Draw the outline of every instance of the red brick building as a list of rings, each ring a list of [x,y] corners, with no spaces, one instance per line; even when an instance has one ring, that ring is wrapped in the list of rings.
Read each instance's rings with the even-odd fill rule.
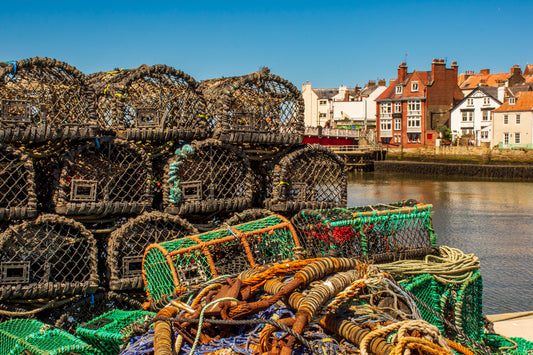
[[[434,146],[438,137],[437,127],[441,125],[449,126],[450,111],[464,96],[457,84],[458,70],[457,62],[453,62],[451,68],[447,68],[443,59],[433,59],[431,71],[414,71],[408,74],[406,63],[402,63],[398,69],[398,77],[377,99],[377,119],[376,123],[378,138],[381,143],[386,146],[402,146],[408,148],[426,146]]]

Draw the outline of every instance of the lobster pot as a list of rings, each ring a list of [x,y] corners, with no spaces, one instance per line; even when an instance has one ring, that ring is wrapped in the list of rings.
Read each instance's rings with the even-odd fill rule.
[[[97,132],[97,125],[94,95],[91,89],[86,84],[85,75],[69,64],[53,59],[35,57],[11,63],[0,71],[0,142],[43,142],[49,140],[80,139],[94,137]]]
[[[222,275],[239,273],[247,269],[270,263],[282,261],[293,256],[295,248],[300,246],[293,227],[283,216],[273,215],[262,219],[226,228],[217,229],[206,233],[157,244],[150,245],[145,251],[142,268],[145,287],[150,302],[158,302],[173,294],[178,294],[192,287],[203,283],[215,277]]]
[[[163,65],[157,65],[151,66],[143,65],[135,69],[91,75],[91,84],[97,94],[97,106],[99,125],[116,133],[119,138],[139,141],[150,140],[161,141],[203,139],[209,135],[209,127],[205,114],[205,103],[202,95],[198,90],[198,84],[193,78],[177,69]]]
[[[65,295],[75,295],[94,292],[98,287],[96,242],[92,234],[79,223],[61,216],[47,214],[39,216],[35,221],[28,221],[10,228],[0,235],[0,299],[24,299],[47,298]]]
[[[96,348],[103,354],[108,354],[112,355],[120,353],[121,349],[124,345],[127,339],[133,332],[135,326],[141,324],[150,318],[155,317],[156,313],[140,310],[130,311],[114,309],[86,323],[82,324],[77,327],[76,333],[80,338]]]
[[[251,208],[253,209],[248,209],[240,212],[236,212],[230,217],[223,222],[223,225],[235,225],[253,221],[267,217],[274,214],[273,212],[265,209],[255,208]]]
[[[165,212],[173,214],[186,215],[202,213],[209,213],[242,210],[251,207],[252,199],[252,183],[250,166],[247,157],[240,149],[213,139],[209,139],[204,141],[194,142],[190,145],[183,145],[176,150],[175,157],[170,160],[167,169],[167,181],[165,181],[163,198],[165,205]]]
[[[37,215],[37,200],[35,188],[35,176],[32,162],[29,157],[18,150],[12,147],[6,145],[0,144],[0,220],[7,220],[33,218]]]
[[[333,152],[325,147],[317,145],[308,145],[303,148],[290,153],[282,158],[274,167],[270,181],[271,186],[267,186],[267,196],[264,202],[264,206],[272,211],[294,213],[302,209],[320,209],[346,206],[347,200],[347,181],[344,162]]]
[[[461,334],[457,333],[457,329],[471,338],[477,341],[482,341],[484,327],[483,320],[482,302],[483,294],[483,284],[481,275],[479,271],[475,271],[467,278],[458,282],[451,283],[438,280],[433,274],[423,274],[409,279],[405,279],[399,282],[404,288],[414,294],[418,299],[435,312],[438,316],[428,310],[417,301],[417,305],[421,312],[422,319],[437,326],[441,332],[446,338],[458,341],[464,341]],[[446,319],[457,328],[455,329],[441,320]],[[401,276],[394,273],[392,274],[395,278]]]
[[[138,290],[143,288],[142,274],[141,271],[143,255],[146,248],[153,243],[159,243],[176,239],[199,233],[190,223],[180,217],[155,211],[147,213],[129,221],[118,229],[110,233],[107,262],[110,273],[110,289],[115,291]]]
[[[266,68],[261,71],[242,76],[201,81],[200,87],[207,103],[207,110],[210,121],[214,127],[214,137],[228,143],[251,143],[272,145],[277,144],[294,145],[303,142],[304,124],[304,104],[302,94],[293,84],[278,76],[272,74]]]
[[[93,215],[132,214],[141,213],[151,206],[152,200],[151,182],[152,176],[151,166],[148,157],[145,152],[129,142],[109,137],[105,137],[94,140],[87,144],[78,147],[66,153],[62,158],[64,164],[60,176],[59,184],[54,194],[55,211],[59,214],[68,215]]]
[[[95,349],[86,343],[65,331],[54,328],[37,320],[27,319],[16,319],[0,323],[0,354],[31,354],[38,355],[61,354],[95,354]]]
[[[338,208],[319,210],[302,210],[291,219],[304,249],[310,257],[321,257],[332,251],[344,257],[357,258],[365,256],[376,261],[385,261],[388,257],[397,258],[416,257],[431,253],[436,240],[431,221],[431,205],[417,203],[414,199],[390,204],[381,204],[369,206],[346,208]]]

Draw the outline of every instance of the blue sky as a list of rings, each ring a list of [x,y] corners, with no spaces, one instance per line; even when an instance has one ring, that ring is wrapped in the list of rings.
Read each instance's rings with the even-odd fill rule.
[[[88,74],[96,71],[135,67],[141,64],[166,64],[181,70],[198,80],[246,74],[267,65],[273,73],[293,82],[298,88],[307,80],[315,87],[329,87],[363,85],[370,80],[395,78],[398,65],[407,58],[409,70],[429,70],[433,57],[459,62],[459,72],[489,68],[494,72],[508,72],[513,64],[533,63],[533,22],[529,17],[533,10],[533,1],[335,1],[215,1],[73,1],[5,2],[0,11],[0,33],[3,41],[0,58],[3,62],[37,56],[51,57],[67,62]]]

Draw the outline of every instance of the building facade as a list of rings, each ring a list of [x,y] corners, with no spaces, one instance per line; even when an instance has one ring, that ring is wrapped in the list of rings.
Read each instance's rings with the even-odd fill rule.
[[[378,140],[384,145],[410,147],[435,146],[438,138],[437,128],[442,125],[449,126],[450,111],[464,96],[457,84],[458,65],[453,61],[451,68],[446,68],[444,60],[433,59],[431,71],[414,71],[408,74],[406,63],[402,63],[398,69],[398,78],[376,99],[377,109],[377,122]]]
[[[461,101],[451,110],[450,119],[450,128],[452,132],[452,141],[461,140],[462,136],[477,146],[485,145],[490,146],[492,139],[492,130],[493,110],[499,107],[502,103],[504,95],[504,87],[497,88],[482,86],[476,88]]]
[[[510,97],[498,108],[494,110],[492,146],[497,146],[502,149],[523,148],[533,149],[533,91],[524,91],[519,93],[514,97]]]
[[[345,86],[341,86],[337,89],[313,89],[309,82],[303,85],[302,90],[302,95],[304,99],[305,109],[305,125],[308,127],[314,127],[357,128],[370,128],[375,127],[376,117],[376,109],[375,100],[386,88],[386,84],[384,80],[380,80],[376,85],[376,81],[369,81],[367,85],[363,88],[357,86],[352,89]]]

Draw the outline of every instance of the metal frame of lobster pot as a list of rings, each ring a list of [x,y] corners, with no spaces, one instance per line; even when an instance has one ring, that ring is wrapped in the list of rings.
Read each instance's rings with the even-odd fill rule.
[[[95,238],[82,224],[66,217],[50,214],[43,214],[33,221],[27,221],[11,227],[0,235],[0,299],[4,300],[13,299],[26,299],[49,298],[65,295],[77,295],[96,292],[99,281],[97,270],[97,250]]]
[[[55,212],[64,215],[95,215],[99,216],[117,214],[132,214],[141,213],[151,207],[153,194],[151,188],[152,172],[151,163],[146,153],[132,143],[111,137],[102,137],[76,147],[64,154],[61,159],[63,164],[58,185],[54,193]]]
[[[177,69],[164,65],[142,65],[137,68],[92,74],[90,80],[96,94],[97,108],[99,122],[102,127],[115,133],[121,139],[141,141],[147,140],[158,141],[203,139],[210,136],[210,129],[206,118],[204,98],[198,89],[198,83],[190,76]]]
[[[271,73],[267,67],[262,70],[242,76],[205,80],[201,82],[200,87],[207,102],[207,114],[214,127],[213,137],[229,143],[250,143],[271,145],[276,144],[294,145],[302,143],[304,131],[304,102],[300,91],[291,82]]]
[[[431,205],[420,203],[414,200],[406,200],[393,203],[345,208],[319,209],[313,210],[304,209],[292,217],[291,222],[297,231],[300,242],[309,257],[321,257],[333,253],[342,257],[371,259],[378,263],[410,258],[420,258],[435,252],[436,235],[433,230],[431,218]]]
[[[142,290],[143,286],[142,273],[142,262],[145,249],[151,244],[156,243],[160,243],[184,237],[190,235],[198,234],[198,230],[187,221],[177,216],[155,211],[147,212],[135,218],[130,220],[119,228],[112,232],[109,238],[107,263],[110,273],[109,288],[114,291]]]
[[[11,63],[5,67],[0,69],[0,142],[43,142],[52,140],[83,139],[94,137],[98,131],[94,96],[93,92],[87,84],[85,75],[69,64],[50,58],[35,57]]]
[[[190,144],[185,144],[178,148],[174,157],[170,159],[166,169],[167,181],[164,182],[163,199],[166,213],[185,215],[203,213],[240,211],[252,206],[252,176],[249,161],[243,151],[236,147],[214,139],[208,139],[203,141],[195,141]]]
[[[347,180],[344,163],[340,157],[328,148],[318,145],[307,145],[288,154],[276,162],[270,162],[273,167],[271,177],[267,179],[266,194],[264,201],[265,208],[277,212],[284,212],[293,213],[306,208],[329,208],[346,206],[347,200]]]
[[[17,149],[8,145],[0,144],[0,220],[4,220],[27,219],[36,217],[38,213],[37,206],[37,201],[34,169],[32,160],[28,156]]]
[[[220,275],[234,274],[263,265],[286,260],[294,256],[299,252],[300,246],[295,230],[287,219],[279,215],[272,215],[262,219],[250,222],[218,229],[208,232],[171,241],[151,245],[146,249],[143,260],[142,270],[145,287],[148,298],[153,305],[164,301],[168,296],[175,295]]]

